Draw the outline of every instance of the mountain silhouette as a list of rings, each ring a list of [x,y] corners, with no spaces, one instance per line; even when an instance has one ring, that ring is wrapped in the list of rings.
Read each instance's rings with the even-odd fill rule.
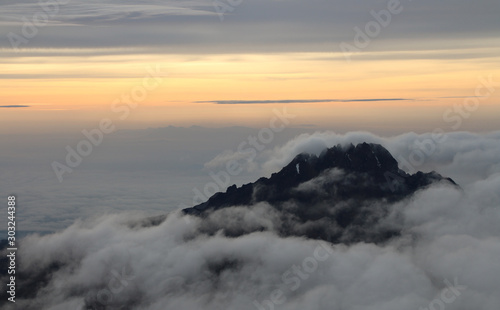
[[[411,175],[399,169],[397,161],[393,157],[384,147],[378,144],[361,143],[344,147],[338,145],[324,150],[319,156],[303,153],[297,156],[279,172],[272,174],[270,178],[261,178],[254,182],[238,187],[232,185],[223,193],[216,193],[205,202],[182,211],[186,214],[208,218],[212,213],[236,206],[244,206],[251,209],[258,204],[264,204],[278,216],[279,220],[273,227],[281,236],[297,236],[324,240],[335,243],[374,242],[378,243],[386,241],[400,232],[397,225],[384,225],[384,220],[391,212],[390,206],[394,203],[410,197],[417,191],[437,182],[458,186],[452,179],[443,177],[435,172],[426,173],[420,172]],[[251,227],[228,225],[221,226],[206,224],[206,233],[214,233],[222,230],[225,235],[235,237],[255,231],[266,230],[264,226]]]

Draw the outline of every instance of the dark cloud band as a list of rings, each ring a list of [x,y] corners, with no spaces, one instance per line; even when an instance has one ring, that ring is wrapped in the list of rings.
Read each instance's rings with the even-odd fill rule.
[[[0,108],[26,108],[31,106],[28,105],[4,105],[0,106]]]
[[[283,104],[306,103],[317,103],[340,102],[368,102],[391,101],[406,101],[414,99],[398,98],[373,98],[371,99],[316,99],[294,100],[227,100],[205,101],[198,101],[195,103],[203,103],[226,104]]]

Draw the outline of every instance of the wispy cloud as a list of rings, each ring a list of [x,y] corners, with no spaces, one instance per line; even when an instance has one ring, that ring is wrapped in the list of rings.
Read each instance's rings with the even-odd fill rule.
[[[473,97],[474,98],[484,98],[487,96],[447,96],[443,97],[438,97],[438,99],[460,99]]]
[[[315,99],[293,100],[232,100],[200,101],[196,101],[196,103],[203,103],[226,104],[282,104],[305,103],[317,103],[340,102],[367,102],[390,101],[404,101],[413,100],[415,99],[399,98],[370,98],[368,99]]]
[[[220,22],[214,4],[234,8],[226,1],[180,0],[73,0],[59,6],[56,14],[52,14],[44,27],[38,27],[38,38],[20,47],[31,49],[89,49],[99,54],[106,53],[133,54],[137,48],[153,53],[158,49],[166,53],[241,53],[245,54],[257,52],[317,52],[334,51],[339,42],[353,40],[353,27],[366,24],[371,10],[381,11],[385,5],[375,5],[371,2],[355,2],[338,0],[282,1],[269,1],[263,0],[245,1],[245,5],[227,15],[224,23]],[[380,44],[374,45],[359,57],[364,60],[375,59],[471,59],[497,57],[497,31],[499,25],[497,0],[480,0],[478,4],[466,0],[442,1],[421,0],[405,7],[404,18],[391,25]],[[0,2],[0,35],[6,40],[0,40],[0,47],[7,51],[13,48],[6,36],[11,32],[21,36],[26,18],[31,24],[33,17],[45,12],[38,1],[22,0],[5,0]],[[339,57],[344,60],[338,49],[336,53],[330,53],[332,58]],[[450,3],[457,9],[449,13]],[[7,56],[17,57],[17,54],[7,54]]]

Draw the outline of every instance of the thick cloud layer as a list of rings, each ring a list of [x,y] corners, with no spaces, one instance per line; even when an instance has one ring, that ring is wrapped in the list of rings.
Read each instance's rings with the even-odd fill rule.
[[[339,44],[344,41],[351,43],[355,35],[354,27],[363,27],[375,18],[369,12],[387,10],[389,1],[371,1],[313,0],[307,1],[293,0],[281,1],[259,0],[234,1],[170,0],[110,0],[100,1],[90,0],[16,1],[8,0],[1,3],[0,23],[2,27],[0,47],[5,48],[6,55],[17,57],[15,53],[8,53],[12,46],[7,36],[11,32],[21,35],[25,20],[40,25],[38,36],[26,44],[22,44],[22,48],[62,48],[58,53],[65,53],[64,48],[71,48],[77,54],[79,49],[102,49],[91,53],[123,54],[126,46],[133,53],[206,53],[291,51],[340,52]],[[400,1],[401,14],[392,16],[391,25],[384,29],[383,44],[371,48],[378,50],[399,50],[411,46],[417,50],[439,50],[469,47],[479,48],[499,46],[494,40],[481,44],[477,39],[496,39],[498,26],[498,2],[494,0],[483,0],[472,3],[465,0],[447,0],[439,1],[423,0],[418,2]],[[463,58],[496,56],[498,52],[477,49],[471,55],[466,53],[457,56]],[[443,54],[436,57],[458,57]],[[422,54],[417,57],[430,57]]]
[[[439,309],[466,310],[471,309],[496,310],[500,308],[498,289],[500,285],[500,183],[498,133],[482,136],[462,133],[448,135],[425,164],[437,167],[440,173],[447,169],[466,181],[461,189],[439,184],[418,192],[408,199],[386,207],[391,211],[385,220],[387,225],[402,227],[402,235],[384,244],[359,243],[348,245],[331,245],[321,241],[300,238],[280,237],[274,231],[283,219],[265,204],[220,210],[204,220],[172,213],[157,226],[152,226],[139,214],[125,214],[103,217],[90,222],[77,222],[62,232],[52,235],[27,237],[22,244],[18,257],[23,276],[19,294],[27,297],[16,302],[19,309],[145,309],[346,309]],[[276,165],[298,151],[317,151],[322,143],[372,141],[384,142],[396,158],[401,155],[410,162],[412,153],[406,150],[415,140],[427,137],[409,134],[392,139],[384,139],[364,133],[349,134],[344,136],[323,133],[298,138],[273,152],[274,159],[268,165]],[[262,231],[229,239],[223,232],[205,234],[207,225],[250,227],[263,227]],[[314,189],[315,182],[310,182],[301,188]],[[36,283],[41,289],[34,290]],[[376,232],[377,227],[368,227]]]

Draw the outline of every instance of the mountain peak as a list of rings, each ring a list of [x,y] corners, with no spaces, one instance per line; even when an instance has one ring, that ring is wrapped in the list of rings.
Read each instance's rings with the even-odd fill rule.
[[[399,169],[398,164],[389,151],[379,144],[361,143],[356,145],[351,144],[346,146],[339,145],[326,149],[318,156],[306,153],[299,154],[291,162],[278,172],[272,174],[270,178],[261,178],[253,183],[246,184],[238,188],[234,185],[228,188],[225,193],[217,193],[202,204],[183,210],[186,214],[204,216],[221,209],[236,206],[250,206],[260,203],[266,203],[286,217],[292,217],[301,223],[316,221],[328,222],[335,227],[349,231],[354,224],[358,226],[368,221],[372,224],[389,211],[376,209],[383,205],[376,201],[394,202],[407,198],[418,190],[437,182],[444,182],[451,185],[457,185],[451,179],[445,178],[435,172],[425,173],[421,172],[411,175]],[[390,229],[381,235],[372,235],[363,233],[364,229],[349,233],[349,238],[345,240],[345,234],[337,230],[326,227],[297,230],[282,227],[284,235],[297,235],[326,240],[333,242],[382,241],[399,232]]]

